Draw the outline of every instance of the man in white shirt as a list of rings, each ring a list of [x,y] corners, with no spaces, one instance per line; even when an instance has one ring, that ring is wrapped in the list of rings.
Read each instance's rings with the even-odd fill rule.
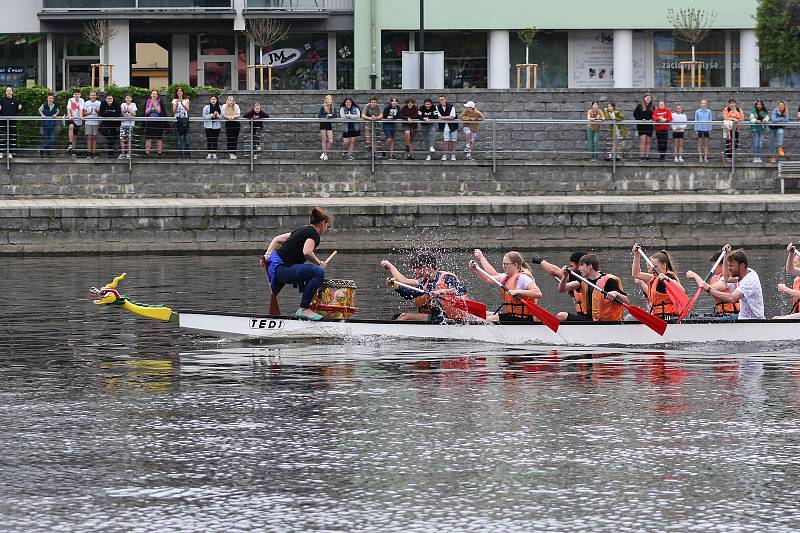
[[[725,292],[714,289],[706,282],[702,286],[705,292],[723,301],[732,303],[739,302],[740,308],[738,319],[765,319],[761,284],[758,274],[748,267],[748,258],[742,249],[732,251],[729,244],[724,247],[725,253],[725,263],[728,267],[725,271],[725,280],[728,284],[729,292]],[[732,278],[738,278],[738,287],[732,284]]]
[[[66,111],[66,117],[69,122],[68,131],[68,137],[69,143],[67,151],[72,156],[78,141],[79,130],[83,123],[82,118],[83,110],[85,102],[81,95],[80,91],[76,90],[68,101]]]
[[[85,122],[85,133],[87,144],[88,157],[96,157],[97,140],[99,125],[99,111],[101,104],[97,99],[97,92],[91,91],[89,95],[90,99],[84,103],[82,117]]]

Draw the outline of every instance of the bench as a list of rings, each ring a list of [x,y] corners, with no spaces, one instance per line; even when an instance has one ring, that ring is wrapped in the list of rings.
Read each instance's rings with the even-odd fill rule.
[[[800,161],[780,161],[778,164],[778,177],[780,180],[780,193],[784,195],[785,189],[785,179],[800,179]]]

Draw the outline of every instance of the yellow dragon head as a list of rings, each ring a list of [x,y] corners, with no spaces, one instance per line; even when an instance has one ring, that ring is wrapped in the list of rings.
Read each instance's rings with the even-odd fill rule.
[[[127,301],[127,298],[116,290],[117,286],[125,277],[127,273],[123,273],[115,278],[112,281],[100,289],[93,287],[90,290],[90,294],[97,298],[93,300],[93,304],[100,305],[121,305]]]

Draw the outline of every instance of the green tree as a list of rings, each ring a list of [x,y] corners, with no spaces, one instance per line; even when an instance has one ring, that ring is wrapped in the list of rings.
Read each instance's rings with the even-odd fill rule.
[[[800,21],[800,0],[759,0],[756,16],[756,34],[759,44],[760,54],[762,62],[769,65],[772,71],[778,74],[788,74],[792,72],[800,72]]]

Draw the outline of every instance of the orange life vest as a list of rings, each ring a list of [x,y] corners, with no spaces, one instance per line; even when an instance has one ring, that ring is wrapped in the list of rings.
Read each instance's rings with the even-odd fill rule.
[[[575,301],[575,305],[576,313],[580,315],[586,314],[586,310],[584,309],[583,302],[583,295],[581,290],[572,290],[571,295]]]
[[[607,300],[602,292],[595,289],[592,293],[591,298],[591,317],[593,321],[621,321],[624,314],[624,307],[620,304],[616,302]],[[617,276],[610,274],[600,273],[600,277],[595,280],[594,284],[604,290],[607,282],[611,279],[616,281],[620,291],[623,291],[621,280]],[[582,281],[580,290],[582,302],[588,301],[589,285]]]
[[[673,317],[678,315],[672,301],[666,293],[657,292],[657,286],[660,280],[655,274],[648,284],[648,302],[650,306],[650,313],[661,318],[668,317]],[[670,271],[665,274],[674,280],[677,280],[677,276],[674,272]]]
[[[792,303],[791,314],[800,312],[800,298],[792,297]],[[800,291],[800,276],[796,276],[793,282],[792,288],[795,290]]]
[[[711,295],[715,302],[714,311],[714,316],[728,316],[738,314],[740,309],[739,302],[727,302],[723,301],[719,298]],[[716,274],[710,279],[710,285],[715,285],[724,276]],[[727,287],[724,292],[731,292]],[[733,285],[738,286],[738,282]]]
[[[466,310],[465,306],[460,306],[446,299],[439,299],[438,303],[447,318],[454,319],[464,319],[470,315]],[[458,279],[454,274],[444,271],[437,271],[436,284],[434,288],[430,287],[432,281],[428,278],[421,284],[419,288],[427,292],[438,289],[449,289],[444,280],[445,276],[450,275]],[[418,312],[429,314],[432,312],[429,294],[422,294],[412,300],[413,304],[417,307]],[[460,295],[466,298],[468,295]],[[454,295],[457,299],[459,295]]]
[[[524,304],[517,300],[506,291],[499,287],[498,288],[499,293],[505,304],[504,307],[504,313],[508,315],[512,315],[516,317],[531,317]],[[516,287],[517,281],[521,273],[519,272],[509,276],[506,276],[502,283],[504,287],[509,290],[514,290]],[[527,299],[537,304],[537,299],[529,298]]]

